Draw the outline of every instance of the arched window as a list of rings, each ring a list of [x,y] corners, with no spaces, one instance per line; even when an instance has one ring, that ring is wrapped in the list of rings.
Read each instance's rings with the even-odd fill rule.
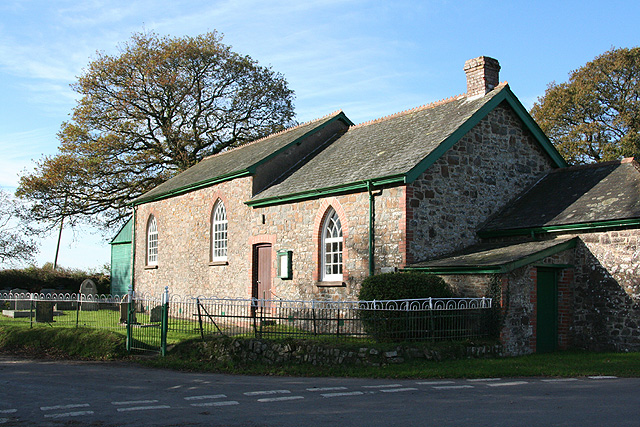
[[[227,261],[228,234],[227,229],[228,225],[227,220],[226,210],[222,200],[218,200],[214,206],[212,213],[211,222],[211,261],[215,262],[220,261]]]
[[[342,263],[343,255],[343,234],[340,220],[335,210],[332,207],[327,213],[325,221],[322,230],[321,270],[322,274],[321,281],[342,281],[343,277],[342,275],[343,267]]]
[[[146,262],[147,260],[147,265],[152,266],[157,265],[158,261],[158,236],[157,223],[155,218],[152,214],[148,219],[147,228],[147,255]]]

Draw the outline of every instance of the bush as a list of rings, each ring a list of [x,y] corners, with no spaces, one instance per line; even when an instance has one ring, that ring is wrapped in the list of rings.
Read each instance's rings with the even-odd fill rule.
[[[110,291],[110,280],[109,276],[103,273],[87,272],[80,270],[72,270],[61,268],[54,271],[51,264],[46,264],[41,268],[33,266],[22,269],[0,270],[0,289],[10,290],[13,289],[24,289],[30,292],[38,292],[42,289],[53,289],[66,292],[78,292],[81,284],[86,279],[91,279],[96,285],[98,293],[108,294]]]
[[[428,298],[448,298],[453,297],[453,292],[443,279],[437,276],[421,273],[409,272],[405,273],[390,273],[371,276],[363,281],[359,295],[360,301],[417,299]],[[415,339],[425,339],[437,330],[447,327],[441,322],[428,317],[428,313],[421,311],[384,310],[361,310],[359,314],[367,333],[379,341],[403,341]]]

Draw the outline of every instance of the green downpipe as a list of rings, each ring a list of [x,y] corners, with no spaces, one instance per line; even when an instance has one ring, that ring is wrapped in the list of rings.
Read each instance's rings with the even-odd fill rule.
[[[366,183],[369,196],[369,237],[368,241],[369,247],[369,276],[373,276],[375,271],[375,261],[374,257],[375,253],[375,235],[374,231],[375,221],[375,196],[382,194],[382,190],[376,194],[373,193],[373,185],[371,181],[367,181]]]

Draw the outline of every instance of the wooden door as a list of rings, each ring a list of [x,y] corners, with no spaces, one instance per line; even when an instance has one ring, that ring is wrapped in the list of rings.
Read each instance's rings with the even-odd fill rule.
[[[260,244],[254,245],[253,254],[253,276],[252,297],[261,300],[271,300],[272,298],[271,290],[272,278],[272,248],[271,244]],[[265,304],[264,308],[270,311],[270,304]]]
[[[538,268],[537,275],[537,319],[536,352],[548,352],[555,351],[558,347],[558,290],[556,274],[556,270],[547,268]]]

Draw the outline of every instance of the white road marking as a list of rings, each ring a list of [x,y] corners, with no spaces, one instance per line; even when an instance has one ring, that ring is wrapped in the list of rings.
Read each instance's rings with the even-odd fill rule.
[[[191,406],[198,407],[212,407],[226,406],[237,405],[240,403],[236,401],[216,401],[214,402],[209,402],[197,403],[191,404]]]
[[[88,407],[91,406],[87,403],[85,404],[77,404],[59,405],[53,406],[41,407],[39,408],[43,411],[55,410],[62,409],[68,409],[84,407]]]
[[[360,391],[354,391],[352,392],[342,392],[332,393],[320,394],[324,397],[327,398],[338,397],[347,396],[364,395],[364,393]]]
[[[346,387],[325,387],[321,388],[307,388],[306,390],[311,392],[328,391],[346,390],[348,388]]]
[[[0,410],[0,414],[8,414],[17,412],[17,409],[8,409],[4,410]]]
[[[448,390],[463,389],[474,388],[474,386],[470,385],[451,385],[449,386],[435,386],[432,388],[439,390]]]
[[[223,394],[219,394],[215,395],[208,395],[194,396],[184,397],[184,400],[196,400],[215,399],[226,398],[227,396]]]
[[[295,400],[304,399],[304,397],[302,396],[286,396],[288,397],[284,397],[268,398],[258,399],[258,402],[269,402],[284,401]]]
[[[598,380],[603,379],[616,379],[619,377],[613,376],[609,376],[602,375],[598,376],[590,376],[587,378],[592,379]]]
[[[133,407],[129,407],[117,408],[118,413],[119,412],[134,411],[147,410],[164,409],[168,409],[171,407],[167,405],[157,405],[155,406],[151,406]]]
[[[409,391],[414,391],[419,390],[416,388],[397,388],[393,389],[384,389],[380,390],[381,392],[386,393],[400,392]]]
[[[361,387],[365,388],[386,388],[397,387],[401,387],[401,384],[389,384],[387,385],[378,385],[364,386]]]
[[[139,400],[135,401],[117,401],[111,402],[111,404],[116,405],[122,405],[141,404],[156,403],[159,401],[157,400]]]
[[[288,394],[292,392],[288,390],[266,390],[268,391],[263,391],[247,392],[243,393],[244,395],[249,396],[269,395],[276,394]]]
[[[574,378],[560,378],[556,379],[543,379],[540,381],[545,382],[553,383],[556,382],[567,382],[578,381],[578,379]]]
[[[7,418],[0,418],[0,424],[8,423],[7,422],[11,419]]]
[[[494,387],[509,386],[513,386],[525,384],[529,384],[528,383],[527,381],[512,381],[514,382],[496,383],[488,383],[487,386]]]
[[[474,379],[467,379],[467,381],[472,382],[485,382],[498,381],[503,380],[500,378],[478,378]]]
[[[77,411],[75,412],[61,413],[49,414],[45,414],[44,417],[47,418],[58,418],[71,417],[80,416],[91,415],[95,413],[92,411]]]
[[[446,380],[447,381],[434,381],[418,382],[415,384],[422,385],[437,385],[452,384],[456,383],[454,381],[450,381]]]

